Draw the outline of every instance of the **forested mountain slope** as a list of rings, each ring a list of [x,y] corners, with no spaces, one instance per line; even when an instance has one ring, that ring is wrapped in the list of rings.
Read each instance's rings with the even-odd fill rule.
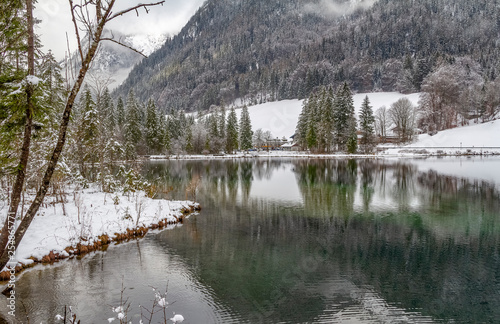
[[[410,92],[419,91],[423,78],[439,63],[445,61],[451,62],[457,57],[468,56],[480,64],[483,77],[487,80],[496,79],[499,68],[500,2],[496,0],[391,0],[365,1],[301,0],[207,0],[177,36],[167,40],[161,48],[134,68],[125,82],[115,92],[115,96],[125,97],[132,88],[140,100],[154,99],[162,110],[177,109],[191,111],[208,109],[212,105],[227,104],[237,98],[245,98],[253,103],[290,98],[305,98],[315,86],[329,84],[337,85],[346,79],[355,91],[393,91]]]

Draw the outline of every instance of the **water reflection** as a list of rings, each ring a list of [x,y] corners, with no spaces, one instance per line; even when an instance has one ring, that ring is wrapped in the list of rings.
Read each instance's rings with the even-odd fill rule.
[[[227,305],[253,322],[307,322],[314,318],[327,321],[342,320],[344,311],[360,321],[449,321],[489,321],[499,316],[498,237],[499,193],[491,183],[440,175],[433,171],[419,172],[417,165],[407,161],[392,162],[373,160],[285,160],[272,163],[244,161],[246,170],[254,168],[253,177],[243,177],[243,172],[217,177],[218,187],[206,186],[214,181],[214,174],[202,190],[207,194],[204,213],[186,225],[186,231],[165,234],[161,239],[176,247],[176,252],[197,269],[198,279],[221,296]],[[286,164],[296,178],[301,200],[292,206],[284,206],[282,201],[245,193],[244,187],[267,178],[270,192],[283,190],[282,184],[272,181],[274,174]],[[241,200],[228,198],[224,193],[239,178],[242,186]],[[228,169],[238,170],[238,162],[224,161],[215,164],[226,164]],[[193,242],[191,231],[202,237]]]
[[[113,247],[109,252],[88,257],[82,261],[72,261],[41,271],[32,271],[24,275],[20,283],[19,294],[36,309],[48,309],[43,315],[55,317],[54,310],[70,301],[82,309],[91,309],[95,318],[105,320],[109,308],[96,302],[116,303],[123,277],[136,304],[151,300],[147,285],[163,286],[167,280],[178,309],[191,323],[332,323],[349,321],[363,323],[398,322],[495,322],[500,316],[500,196],[498,183],[434,171],[424,161],[348,160],[249,159],[245,160],[187,161],[156,161],[145,165],[144,174],[159,185],[170,189],[162,193],[169,198],[184,199],[186,186],[193,177],[200,176],[202,180],[197,197],[203,208],[202,214],[189,218],[182,227],[152,235],[137,243]],[[493,161],[494,170],[500,168],[500,160]],[[449,170],[460,170],[449,160]],[[53,286],[49,296],[43,292]]]

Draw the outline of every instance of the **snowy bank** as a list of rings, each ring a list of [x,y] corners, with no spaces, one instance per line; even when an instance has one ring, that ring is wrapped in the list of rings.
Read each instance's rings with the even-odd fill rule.
[[[189,201],[172,201],[161,199],[153,199],[146,196],[145,192],[139,191],[127,195],[120,193],[105,193],[95,188],[73,190],[69,193],[64,195],[64,203],[60,202],[62,197],[47,196],[19,245],[15,257],[16,263],[7,266],[15,267],[19,270],[36,262],[48,262],[95,250],[114,241],[120,241],[136,236],[142,236],[149,230],[181,222],[184,216],[199,209],[199,204]],[[0,206],[0,213],[5,216],[8,204]]]

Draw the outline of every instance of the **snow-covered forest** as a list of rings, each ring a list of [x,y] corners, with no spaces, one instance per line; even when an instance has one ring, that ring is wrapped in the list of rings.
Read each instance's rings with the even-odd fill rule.
[[[259,0],[243,1],[207,1],[191,19],[180,33],[167,41],[163,47],[135,67],[125,82],[117,90],[117,94],[125,97],[131,88],[143,102],[152,97],[165,112],[172,107],[188,111],[206,110],[210,105],[228,104],[238,98],[245,98],[248,104],[287,99],[307,98],[312,90],[320,85],[337,87],[347,80],[353,92],[392,91],[410,93],[426,90],[424,79],[441,69],[441,77],[435,76],[434,80],[443,78],[445,71],[451,75],[464,59],[470,62],[470,76],[464,79],[455,74],[454,88],[461,91],[469,88],[480,97],[483,84],[486,93],[498,86],[498,63],[498,3],[494,1],[445,0],[441,1],[428,0],[402,1],[382,0],[370,2],[372,6],[360,5],[368,2],[303,0],[271,2]],[[343,3],[350,9],[347,15],[335,11],[328,4]]]

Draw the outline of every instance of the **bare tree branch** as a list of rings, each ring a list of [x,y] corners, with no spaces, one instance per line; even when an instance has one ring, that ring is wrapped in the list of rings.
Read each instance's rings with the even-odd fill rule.
[[[81,44],[81,39],[79,35],[78,26],[75,17],[75,8],[76,8],[73,4],[73,0],[69,0],[69,2],[71,9],[72,20],[74,25],[76,37],[77,39],[77,44],[80,55],[80,56],[82,63],[84,59],[83,52]]]
[[[151,6],[162,5],[166,1],[158,1],[160,2],[145,4],[140,4],[134,7],[129,8],[119,12],[113,15],[106,20],[109,21],[115,18],[125,14],[129,12],[135,10],[137,13],[137,9],[141,8],[142,7],[146,9],[146,13],[147,11],[147,7]]]
[[[138,50],[121,42],[116,40],[112,38],[103,38],[100,40],[106,41],[110,41],[124,47],[129,49],[143,56],[144,57],[148,57],[145,54]]]

